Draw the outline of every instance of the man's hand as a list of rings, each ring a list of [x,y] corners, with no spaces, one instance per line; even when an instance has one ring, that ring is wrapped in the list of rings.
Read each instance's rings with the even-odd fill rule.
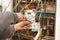
[[[26,17],[21,13],[16,13],[18,18],[18,22],[20,22],[26,19]]]
[[[29,21],[24,21],[20,22],[14,25],[14,27],[15,31],[27,29],[30,25],[31,27],[31,22]]]

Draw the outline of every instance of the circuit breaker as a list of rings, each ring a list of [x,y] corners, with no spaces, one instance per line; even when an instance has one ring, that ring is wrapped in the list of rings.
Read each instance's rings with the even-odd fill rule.
[[[32,29],[32,31],[37,31],[38,30],[37,27],[38,29],[37,24],[39,23],[35,22],[36,14],[37,13],[36,10],[26,10],[25,9],[24,14],[28,20],[29,20],[33,23],[31,25],[33,26],[28,29]]]

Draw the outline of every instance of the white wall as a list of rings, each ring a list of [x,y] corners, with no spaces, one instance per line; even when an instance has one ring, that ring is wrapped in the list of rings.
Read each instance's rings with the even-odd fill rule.
[[[56,10],[57,8],[56,15],[56,26],[55,37],[56,40],[60,40],[60,0],[57,0],[57,6]]]
[[[4,11],[2,12],[7,11],[9,12],[10,11],[11,13],[13,5],[13,0],[2,0],[4,1],[0,0],[0,3],[3,2],[2,4],[3,8],[2,10]],[[5,11],[5,9],[6,9],[6,10]]]
[[[0,6],[2,1],[3,0],[0,0]]]

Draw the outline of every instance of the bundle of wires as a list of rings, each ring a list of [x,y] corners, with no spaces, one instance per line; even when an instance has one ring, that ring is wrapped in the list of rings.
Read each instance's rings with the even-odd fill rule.
[[[38,24],[38,32],[34,39],[35,40],[37,40],[40,36],[40,32],[41,34],[40,29],[40,18],[42,14],[42,12],[40,12],[39,20],[37,21],[39,21]],[[24,5],[26,6],[24,7],[19,11],[21,12],[30,5],[32,0],[31,0],[29,4],[28,5]],[[12,12],[15,8],[16,10],[16,8],[19,4],[21,1],[22,0],[19,0],[19,1],[16,5],[12,10]],[[9,7],[9,3],[8,6],[6,9]],[[41,0],[40,1],[41,3]],[[19,34],[18,33],[18,35],[19,35]]]

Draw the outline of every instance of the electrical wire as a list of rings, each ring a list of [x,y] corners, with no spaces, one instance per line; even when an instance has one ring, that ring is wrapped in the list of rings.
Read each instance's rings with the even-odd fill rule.
[[[31,0],[28,5],[26,5],[23,7],[22,8],[20,12],[21,12],[30,5],[32,0]],[[12,11],[18,6],[21,1],[21,0],[14,6],[14,7]]]
[[[25,7],[22,7],[21,11],[19,12],[21,12],[30,5],[32,0],[31,0],[29,4],[24,6]],[[12,11],[15,10],[21,1],[22,0],[19,0],[17,4],[16,4],[12,10]],[[9,6],[9,5],[11,2],[11,0],[8,4],[8,5],[5,10],[6,11]]]
[[[31,4],[32,0],[31,0],[29,4],[28,5],[24,5],[26,6],[22,8],[20,12],[21,12]]]
[[[16,4],[12,10],[12,11],[17,8],[17,7],[21,1],[22,0],[19,0],[17,4]]]
[[[36,40],[37,40],[40,35],[40,27],[39,22],[40,24],[40,19],[42,12],[39,17],[39,18],[38,22],[39,20],[38,27],[38,32],[35,38],[33,39]],[[20,12],[22,11],[30,5],[32,0],[31,0],[29,4],[24,7],[23,6]],[[14,6],[15,7],[11,10],[14,10],[19,4],[21,0]],[[9,8],[10,1],[8,5],[6,8],[7,11],[8,6]],[[19,35],[19,34],[18,33],[18,35]]]
[[[41,32],[40,23],[41,20],[40,19],[42,16],[42,12],[41,10],[38,20],[38,32],[34,39],[35,40],[36,40],[41,36]],[[41,9],[43,5],[42,4],[42,0],[40,1],[41,3]]]
[[[44,0],[44,15],[43,15],[43,18],[45,16],[45,13],[46,13],[46,0]],[[44,21],[43,21],[43,26],[44,26]],[[44,19],[43,20],[44,20]]]
[[[17,7],[21,1],[22,0],[19,0],[17,4],[16,4],[12,10],[12,11],[17,8]],[[24,8],[23,6],[20,12],[22,11],[30,5],[32,0],[31,0],[29,4],[27,6],[26,4]],[[6,8],[7,11],[8,6],[9,8],[10,1],[8,5]]]

